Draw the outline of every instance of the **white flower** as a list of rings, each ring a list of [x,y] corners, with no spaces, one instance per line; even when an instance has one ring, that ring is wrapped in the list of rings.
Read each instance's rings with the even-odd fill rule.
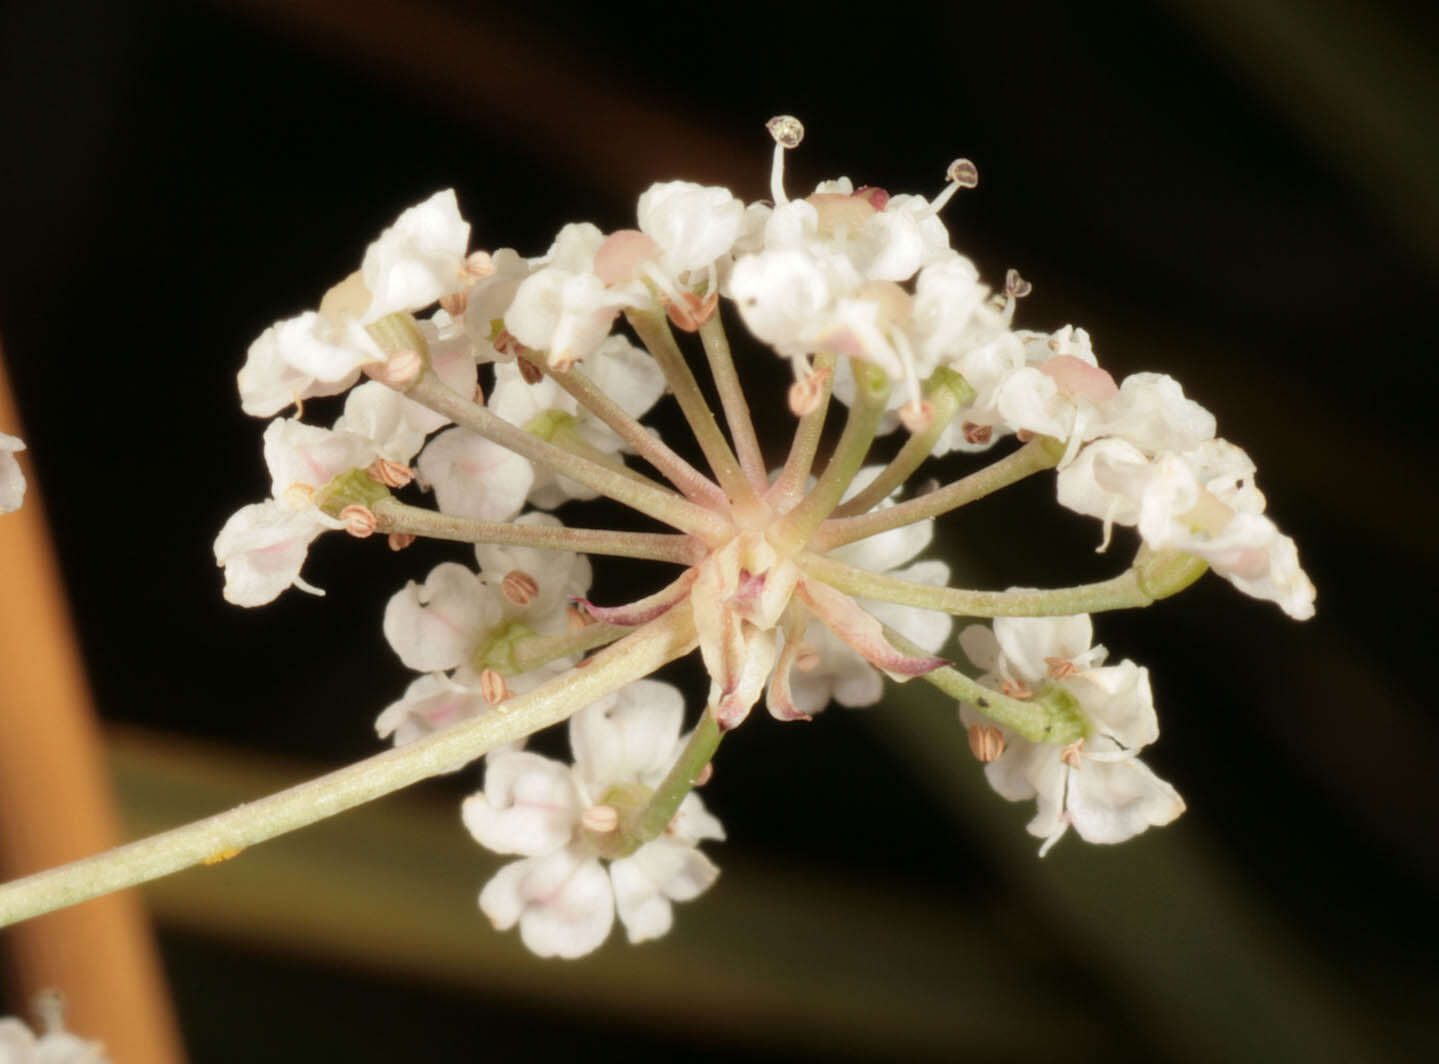
[[[43,991],[37,996],[36,1007],[43,1031],[38,1038],[24,1022],[12,1017],[0,1018],[0,1064],[111,1064],[101,1043],[84,1039],[66,1030],[63,1021],[63,999],[55,991]]]
[[[677,280],[683,275],[707,270],[722,256],[727,254],[740,234],[745,217],[745,206],[727,189],[681,181],[654,184],[640,196],[637,211],[639,229],[654,240],[662,252],[660,267]]]
[[[12,512],[22,504],[26,488],[26,481],[18,463],[14,457],[15,453],[26,449],[26,445],[19,438],[0,432],[0,514]]]
[[[341,523],[325,517],[316,510],[295,510],[270,500],[243,507],[228,520],[214,543],[216,562],[225,569],[224,598],[232,604],[251,607],[267,604],[292,586],[315,595],[324,595],[323,591],[304,581],[299,575],[310,544],[325,528],[341,528]]]
[[[1074,698],[1090,727],[1083,739],[1066,747],[1029,741],[1004,729],[1005,751],[984,769],[989,782],[1002,797],[1014,801],[1037,798],[1037,811],[1027,830],[1045,840],[1039,854],[1044,855],[1071,825],[1088,842],[1120,843],[1152,826],[1166,825],[1185,810],[1181,797],[1135,756],[1159,735],[1147,671],[1129,661],[1104,667],[1105,648],[1091,645],[1091,626],[1087,615],[1051,618],[996,618],[992,630],[976,624],[961,632],[961,645],[973,663],[987,671],[981,681],[1019,697],[1040,695],[1052,683]],[[971,706],[961,705],[961,717],[967,725],[983,724],[982,715]]]
[[[521,511],[534,480],[536,470],[528,460],[504,447],[462,427],[452,427],[434,437],[419,456],[417,467],[420,479],[435,491],[437,509],[444,513],[490,521],[508,521]]]
[[[502,867],[480,893],[479,906],[500,931],[518,925],[525,945],[540,956],[578,957],[590,952],[606,940],[617,912],[632,943],[665,934],[672,921],[672,901],[689,900],[705,890],[719,873],[697,847],[700,840],[724,838],[722,828],[693,793],[686,797],[666,832],[605,867],[585,832],[585,812],[617,800],[615,793],[656,787],[682,749],[683,699],[676,689],[654,680],[640,680],[570,718],[570,739],[576,762],[572,767],[525,751],[492,755],[486,767],[485,789],[464,801],[461,817],[473,836],[486,848],[526,858]]]

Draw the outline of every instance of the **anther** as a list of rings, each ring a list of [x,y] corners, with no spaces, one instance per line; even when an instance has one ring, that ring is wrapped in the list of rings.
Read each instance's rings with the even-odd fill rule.
[[[989,425],[981,425],[971,422],[966,422],[961,426],[962,435],[966,442],[975,445],[989,444],[993,433],[993,427]]]
[[[1060,758],[1063,763],[1077,770],[1081,765],[1084,740],[1081,739],[1063,748]]]
[[[508,572],[504,577],[501,584],[501,591],[504,598],[513,605],[520,607],[528,606],[539,593],[539,584],[532,575],[522,570],[516,569]]]
[[[369,508],[358,504],[353,504],[343,508],[338,515],[346,530],[349,534],[357,538],[367,538],[375,532],[377,525],[377,518]]]
[[[503,676],[493,668],[486,668],[481,671],[479,684],[481,695],[491,706],[498,707],[511,696],[511,692]]]
[[[853,198],[859,199],[868,203],[877,211],[883,211],[890,198],[888,191],[882,188],[874,186],[861,186],[852,193]]]
[[[572,633],[596,623],[595,618],[574,606],[569,606],[566,611],[566,630]]]
[[[787,115],[780,115],[768,120],[766,126],[775,142],[771,176],[771,194],[776,206],[783,206],[789,202],[783,187],[784,155],[785,150],[797,147],[802,141],[804,134],[803,124],[795,117]]]
[[[282,492],[286,503],[291,509],[301,509],[313,503],[315,488],[311,485],[299,482],[293,482]]]
[[[403,487],[411,483],[414,478],[414,471],[408,465],[380,457],[375,459],[366,469],[372,478],[389,487],[394,488]]]
[[[1005,294],[1012,299],[1019,299],[1027,297],[1032,291],[1032,284],[1023,278],[1016,269],[1011,268],[1006,271],[1005,282]]]
[[[705,785],[713,777],[714,771],[712,762],[707,762],[695,779],[693,786],[698,787]]]
[[[472,283],[482,280],[491,276],[496,272],[492,256],[486,251],[477,251],[470,254],[466,259],[461,269],[461,274],[464,279]]]
[[[823,400],[825,386],[832,372],[828,368],[811,372],[791,385],[788,392],[788,400],[791,411],[799,418],[815,411]]]
[[[367,376],[397,391],[405,392],[412,388],[419,379],[424,369],[424,359],[418,352],[411,349],[405,349],[392,353],[384,363],[371,363],[363,369]]]
[[[691,292],[681,292],[679,300],[664,300],[669,320],[678,328],[686,332],[696,332],[716,312],[718,301],[718,291],[712,291],[703,297]]]
[[[454,319],[462,316],[468,304],[468,293],[463,291],[442,295],[439,300],[440,307]]]
[[[541,366],[525,358],[518,358],[517,363],[520,376],[526,384],[533,385],[541,381],[545,373]]]
[[[1027,699],[1033,697],[1033,691],[1023,681],[1006,679],[1001,687],[1001,693],[1009,697],[1019,699]]]
[[[598,804],[587,808],[582,814],[580,820],[582,827],[590,831],[600,834],[605,834],[615,831],[619,825],[619,813],[612,805]]]
[[[397,532],[390,532],[387,538],[387,544],[390,550],[395,551],[403,550],[412,545],[417,539],[416,535],[411,533]]]
[[[976,165],[970,160],[961,158],[953,161],[946,170],[947,185],[935,198],[926,210],[922,211],[922,216],[926,217],[939,213],[960,188],[971,189],[978,187],[979,177]]]
[[[1059,680],[1070,676],[1078,671],[1078,667],[1072,661],[1056,657],[1046,657],[1044,660],[1047,667],[1047,673],[1052,679]]]
[[[1006,747],[1006,741],[1000,729],[993,725],[972,724],[967,728],[967,736],[970,750],[976,759],[983,763],[991,763],[1001,756]]]

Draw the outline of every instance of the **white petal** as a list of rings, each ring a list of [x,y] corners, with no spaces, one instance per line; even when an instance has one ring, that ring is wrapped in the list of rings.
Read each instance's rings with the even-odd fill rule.
[[[1171,785],[1161,780],[1139,760],[1133,759],[1112,762],[1084,759],[1079,769],[1071,772],[1066,806],[1068,818],[1083,839],[1096,843],[1121,842],[1153,826],[1168,824],[1185,810],[1184,802]]]
[[[291,586],[304,586],[299,576],[309,545],[327,527],[317,521],[312,511],[287,509],[272,501],[244,506],[230,518],[215,541],[214,550],[217,563],[225,568],[224,598],[233,604],[250,607],[267,604]]]
[[[640,230],[654,239],[665,252],[665,266],[676,275],[706,267],[728,252],[739,234],[745,211],[744,205],[723,187],[706,187],[683,180],[654,184],[640,196],[637,213]]]
[[[499,620],[501,611],[493,593],[473,572],[455,563],[443,563],[432,570],[423,586],[411,581],[388,601],[383,622],[385,636],[404,664],[419,671],[431,672],[451,669],[460,664],[489,628]]]
[[[570,718],[569,733],[577,770],[594,793],[617,783],[632,782],[657,783],[676,758],[684,710],[684,696],[671,684],[643,678],[623,687],[615,696],[580,711]]]
[[[466,429],[455,427],[442,432],[431,440],[419,457],[418,468],[421,478],[434,488],[438,509],[446,513],[485,520],[508,521],[518,514],[534,480],[534,471],[528,460]]]
[[[539,856],[552,852],[570,843],[582,810],[569,766],[523,750],[490,757],[486,765],[484,790],[467,798],[462,805],[462,821],[475,839],[497,853]]]
[[[505,930],[519,922],[523,943],[540,957],[577,958],[593,951],[607,938],[614,919],[614,900],[609,876],[596,859],[582,858],[568,848],[543,857],[531,858],[502,867],[481,892],[479,906],[499,930]]]
[[[460,215],[454,190],[444,190],[404,212],[367,250],[361,272],[372,297],[363,319],[367,324],[393,312],[420,309],[459,289],[469,235],[469,226]]]
[[[14,453],[25,449],[25,444],[17,437],[0,432],[0,514],[12,512],[22,504],[26,488],[26,483],[22,470],[14,457]]]

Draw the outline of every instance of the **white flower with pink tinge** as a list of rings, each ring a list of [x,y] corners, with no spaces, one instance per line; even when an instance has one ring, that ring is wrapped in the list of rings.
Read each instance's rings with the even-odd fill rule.
[[[1092,629],[1089,615],[1048,618],[996,618],[991,629],[976,624],[961,632],[961,646],[975,665],[986,670],[980,681],[1015,698],[1041,696],[1048,685],[1056,685],[1075,699],[1088,724],[1087,735],[1069,746],[1032,742],[1000,727],[1004,749],[984,770],[994,791],[1012,802],[1037,798],[1037,811],[1027,830],[1045,841],[1040,850],[1042,857],[1072,825],[1082,838],[1093,843],[1115,843],[1174,820],[1186,808],[1180,796],[1135,756],[1159,736],[1147,670],[1129,661],[1104,667],[1105,648],[1091,645]],[[969,727],[994,728],[975,707],[961,703],[961,719]]]
[[[467,799],[462,806],[463,822],[477,841],[493,851],[525,858],[502,867],[479,894],[480,908],[501,931],[518,925],[524,945],[540,956],[579,957],[595,950],[608,937],[617,913],[632,943],[663,936],[673,923],[672,902],[694,899],[714,882],[719,870],[696,846],[705,839],[724,839],[722,827],[693,792],[685,797],[667,830],[624,857],[603,862],[592,839],[614,829],[616,809],[608,803],[621,793],[646,793],[658,785],[682,749],[683,698],[676,689],[659,681],[639,680],[571,717],[569,735],[575,763],[571,766],[523,751],[492,755],[486,766],[485,789]]]

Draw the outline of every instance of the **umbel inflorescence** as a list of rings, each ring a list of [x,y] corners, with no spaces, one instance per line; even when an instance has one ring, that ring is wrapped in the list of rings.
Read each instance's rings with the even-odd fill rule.
[[[953,696],[974,753],[1001,796],[1038,801],[1030,829],[1048,850],[1070,827],[1090,842],[1118,842],[1183,812],[1182,799],[1136,757],[1158,734],[1146,669],[1094,645],[1089,612],[1148,604],[1193,582],[1207,568],[1301,620],[1312,615],[1314,594],[1290,540],[1267,518],[1248,455],[1216,435],[1215,419],[1166,375],[1140,372],[1118,383],[1100,366],[1085,330],[1022,331],[1011,320],[1028,286],[1013,271],[995,293],[952,245],[940,212],[956,190],[978,183],[974,164],[957,160],[934,200],[834,179],[793,200],[783,184],[783,154],[803,137],[798,120],[775,118],[771,202],[744,203],[726,189],[676,181],[654,185],[638,199],[638,228],[607,233],[588,223],[566,225],[543,256],[473,251],[452,191],[406,210],[316,309],[273,325],[252,346],[238,380],[245,411],[274,419],[263,436],[273,496],[234,514],[214,544],[231,602],[254,607],[298,586],[308,545],[327,530],[384,535],[397,551],[420,535],[473,544],[474,562],[446,562],[394,594],[384,612],[384,636],[418,678],[376,721],[380,736],[418,747],[439,732],[491,719],[468,757],[487,754],[483,790],[464,801],[463,822],[482,845],[513,857],[479,894],[484,913],[542,955],[581,956],[604,941],[617,914],[633,942],[666,932],[672,903],[705,891],[718,872],[699,845],[724,833],[696,794],[720,740],[761,702],[780,720],[806,720],[833,700],[851,707],[879,702],[886,684],[921,677]],[[1105,582],[1058,589],[952,589],[944,562],[920,559],[940,516],[1025,477],[1054,468],[1059,504],[1101,520],[1105,547],[1114,523],[1136,527],[1143,545],[1127,570]],[[751,333],[792,365],[793,438],[777,469],[762,452],[722,322],[726,299]],[[590,553],[653,561],[654,583],[630,603],[590,602]],[[603,494],[672,530],[645,534],[565,526],[547,510]],[[681,694],[649,673],[698,648],[711,681],[704,711],[687,733]],[[906,484],[929,457],[1001,445],[1003,457],[961,479],[906,495]],[[668,394],[677,401],[709,469],[697,469],[640,420]],[[572,765],[524,750],[525,734],[567,719]],[[329,428],[302,421],[304,400],[346,393],[343,414]],[[993,618],[958,635],[976,678],[953,667],[945,650],[954,616]],[[820,461],[821,433],[834,398],[846,407],[839,439]],[[865,465],[877,434],[907,436],[888,465]],[[712,374],[727,435],[695,379],[696,364]]]

